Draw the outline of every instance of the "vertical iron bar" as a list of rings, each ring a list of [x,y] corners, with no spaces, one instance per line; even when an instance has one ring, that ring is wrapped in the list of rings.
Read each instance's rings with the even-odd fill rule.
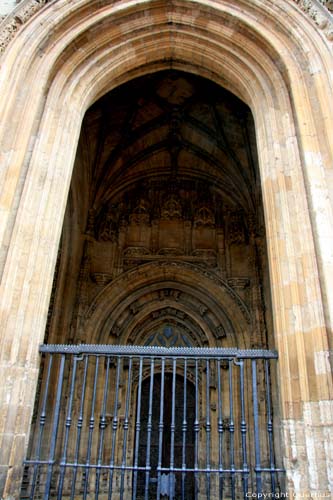
[[[222,499],[223,497],[223,489],[224,483],[223,485],[224,480],[222,470],[223,472],[223,429],[222,406],[222,400],[221,371],[221,359],[217,359],[217,370],[218,378],[217,376],[218,390],[218,429],[219,449],[218,453],[219,459],[219,498]]]
[[[95,407],[96,399],[97,385],[99,365],[99,358],[100,357],[96,356],[96,360],[94,378],[93,389],[93,393],[91,403],[91,409],[89,423],[88,439],[86,459],[85,475],[84,484],[83,499],[86,500],[88,492],[89,481],[90,469],[90,463],[92,443],[93,433],[95,426]]]
[[[211,433],[210,410],[210,363],[209,359],[206,359],[206,493],[208,500],[210,497],[210,449],[211,445],[210,441],[211,437]]]
[[[139,444],[141,425],[141,404],[142,382],[143,358],[144,357],[140,356],[139,372],[138,389],[137,400],[136,423],[135,446],[134,466],[133,489],[132,500],[136,500],[137,486],[138,464]]]
[[[53,354],[50,354],[48,365],[47,376],[45,385],[41,411],[39,429],[39,433],[36,450],[36,460],[40,460],[42,440],[43,436],[44,428],[46,420],[46,408],[48,392],[51,373],[52,364],[53,360]],[[30,496],[30,500],[34,498],[35,489],[37,480],[38,464],[34,464],[34,470],[31,491]]]
[[[114,462],[115,458],[115,450],[116,440],[118,425],[118,411],[119,389],[120,375],[121,361],[122,357],[117,357],[116,385],[114,406],[114,410],[112,424],[112,443],[110,463],[110,472],[109,485],[108,500],[111,500],[112,496],[113,484]]]
[[[104,441],[104,436],[106,425],[106,409],[108,394],[109,376],[109,372],[110,358],[107,356],[105,357],[106,367],[104,385],[103,397],[101,410],[100,421],[99,428],[100,426],[100,432],[98,452],[97,465],[100,466],[102,462],[102,456]],[[96,471],[95,490],[95,500],[98,500],[99,492],[100,481],[101,469],[99,466]]]
[[[145,483],[145,500],[148,500],[149,487],[150,473],[150,451],[151,445],[152,423],[152,410],[153,398],[154,376],[154,357],[151,357],[150,381],[149,398],[148,422],[147,423],[147,440],[146,459],[146,463],[145,470],[146,468]]]
[[[252,383],[253,405],[254,426],[255,448],[255,463],[256,483],[257,489],[256,493],[262,493],[261,463],[260,450],[259,420],[258,405],[257,382],[257,364],[255,358],[252,361]]]
[[[74,463],[72,483],[71,490],[70,500],[74,499],[75,492],[75,488],[77,473],[77,467],[79,456],[80,445],[81,439],[81,434],[83,421],[84,411],[84,405],[86,385],[88,365],[88,361],[89,359],[87,354],[85,360],[83,378],[81,393],[80,404],[79,415],[77,423],[77,433],[75,450]]]
[[[235,463],[234,442],[234,438],[235,438],[234,434],[235,430],[233,408],[233,361],[229,359],[229,394],[230,416],[229,428],[230,438],[230,458],[231,480],[231,496],[232,500],[235,500]]]
[[[64,446],[63,450],[63,454],[60,465],[60,476],[58,492],[57,499],[61,500],[65,474],[66,468],[67,449],[68,447],[69,434],[72,421],[72,412],[74,392],[75,383],[76,377],[77,363],[79,359],[76,355],[74,357],[70,389],[70,393],[69,397],[67,413],[65,424],[66,429],[65,432]]]
[[[171,417],[170,440],[170,465],[169,486],[169,490],[173,489],[175,484],[175,480],[174,467],[175,465],[174,460],[175,438],[175,417],[176,395],[176,368],[177,370],[176,364],[177,360],[174,356],[173,361],[173,367],[172,390],[172,410]],[[173,493],[170,491],[169,495],[172,499]]]
[[[123,444],[121,473],[120,496],[120,500],[124,499],[123,498],[124,490],[124,477],[126,465],[127,440],[129,424],[129,408],[131,388],[132,370],[132,356],[130,356],[129,359],[128,376],[126,394],[125,411],[124,426]]]
[[[266,394],[267,416],[267,427],[269,450],[269,457],[271,473],[271,485],[272,493],[276,493],[275,474],[273,471],[275,468],[275,461],[273,445],[273,428],[272,413],[271,396],[270,392],[271,388],[270,377],[270,367],[269,360],[266,359],[264,363],[265,363],[265,372]]]
[[[183,412],[182,435],[182,470],[183,468],[182,477],[182,500],[186,500],[185,497],[185,483],[186,471],[185,473],[186,467],[186,444],[187,422],[187,357],[184,360],[184,366],[183,399]]]
[[[195,442],[195,458],[194,462],[195,492],[195,500],[197,500],[199,491],[199,484],[198,469],[199,463],[198,465],[199,445],[199,433],[200,429],[199,420],[199,385],[198,362],[198,358],[195,358],[195,420],[194,424]]]
[[[247,451],[246,442],[247,432],[247,428],[245,412],[245,408],[244,379],[244,360],[240,360],[237,364],[240,368],[240,388],[241,410],[241,422],[240,429],[241,433],[242,453],[243,464],[242,465],[243,470],[242,475],[243,488],[244,500],[248,492],[248,474]]]
[[[56,396],[55,407],[53,421],[50,446],[49,461],[46,483],[45,487],[44,500],[48,500],[50,494],[51,480],[55,455],[56,446],[57,442],[57,438],[59,423],[59,418],[61,402],[62,388],[64,375],[65,359],[65,355],[62,353],[61,358],[59,371],[58,378],[58,382]]]
[[[164,381],[165,375],[165,358],[163,357],[161,361],[161,383],[160,406],[159,430],[158,460],[158,471],[157,494],[157,499],[160,500],[161,492],[161,475],[162,459],[163,441],[164,419],[164,385],[165,379]]]

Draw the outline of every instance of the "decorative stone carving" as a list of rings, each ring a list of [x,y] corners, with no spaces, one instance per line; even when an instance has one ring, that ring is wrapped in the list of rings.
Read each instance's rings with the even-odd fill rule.
[[[169,325],[176,329],[178,333],[184,333],[189,340],[192,346],[203,346],[208,344],[208,339],[203,331],[193,319],[182,310],[169,306],[153,311],[131,331],[127,342],[140,344],[141,345],[145,344],[149,336],[154,335],[163,326]],[[126,334],[126,329],[123,324],[123,330]],[[141,311],[144,311],[144,306],[141,306]]]
[[[112,281],[112,275],[108,273],[98,272],[93,272],[95,273],[91,273],[91,280],[99,286],[105,286]]]
[[[161,267],[171,267],[176,268],[193,270],[200,275],[207,278],[216,284],[224,289],[233,300],[237,303],[239,307],[242,311],[248,323],[251,323],[251,316],[247,307],[240,297],[234,291],[226,282],[211,271],[194,264],[186,262],[168,261],[166,260],[154,262],[154,265]],[[145,266],[128,272],[124,277],[129,276],[138,276],[146,274]]]
[[[99,228],[98,235],[98,239],[102,241],[115,241],[117,236],[118,230],[118,218],[115,207],[114,207],[105,214],[100,223]]]
[[[206,313],[207,315],[208,309],[206,306],[202,305],[200,305],[199,308],[199,312],[200,316],[202,316],[203,317]]]
[[[15,36],[20,29],[32,16],[40,10],[47,4],[49,0],[32,0],[29,2],[25,2],[17,8],[15,9],[13,14],[8,16],[4,18],[0,25],[0,54],[3,53],[10,42]]]
[[[194,219],[194,225],[197,226],[203,226],[214,227],[215,225],[215,218],[214,214],[212,210],[206,206],[202,206],[196,211]]]
[[[245,243],[245,230],[243,218],[243,214],[239,212],[235,212],[230,214],[228,225],[228,240],[230,244],[241,244]]]
[[[140,257],[145,255],[149,255],[150,253],[149,249],[148,249],[144,247],[129,247],[125,249],[123,253],[124,258],[133,257]]]
[[[137,205],[129,217],[129,220],[131,224],[149,224],[150,220],[149,209],[149,202],[143,198],[140,198],[140,199]]]
[[[333,25],[331,13],[333,12],[333,4],[332,0],[293,0],[304,12],[308,14],[320,30],[325,30],[324,33],[328,40],[331,41],[333,40]]]
[[[111,329],[111,335],[113,335],[117,337],[121,337],[120,336],[122,332],[121,328],[117,325],[114,325]]]
[[[322,3],[330,12],[333,12],[333,0],[319,0],[321,4]]]
[[[142,308],[142,306],[136,301],[132,303],[129,308],[132,314],[134,315],[138,313]]]
[[[170,194],[165,201],[162,207],[161,212],[161,219],[164,220],[171,220],[178,219],[182,217],[182,207],[180,202],[176,196],[175,194]]]
[[[244,278],[240,277],[237,277],[233,278],[229,278],[227,281],[229,285],[233,288],[245,289],[246,288],[250,285],[250,279],[245,277]]]
[[[220,325],[215,328],[214,333],[215,337],[219,339],[222,339],[227,337],[227,335],[225,331],[223,326],[221,325]]]
[[[309,11],[309,14],[319,28],[319,29],[323,29],[327,27],[328,22],[327,18],[317,10],[316,9],[312,7]]]
[[[176,301],[178,301],[181,294],[180,290],[170,289],[161,289],[163,290],[159,290],[158,295],[160,300],[164,300],[166,298],[172,298]]]

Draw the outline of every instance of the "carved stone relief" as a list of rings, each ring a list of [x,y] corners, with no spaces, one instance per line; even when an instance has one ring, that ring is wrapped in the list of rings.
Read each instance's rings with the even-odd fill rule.
[[[149,207],[149,202],[143,198],[140,198],[139,202],[138,203],[129,217],[129,221],[130,223],[139,225],[142,224],[149,224],[150,220]]]
[[[234,212],[229,215],[228,220],[228,240],[230,244],[242,244],[246,242],[246,237],[244,221],[244,215],[238,212]]]
[[[161,212],[161,219],[164,220],[171,220],[178,219],[182,218],[182,208],[181,204],[179,200],[175,194],[170,194],[166,199],[162,207]]]
[[[215,217],[214,213],[212,209],[206,206],[202,206],[197,209],[197,210],[194,217],[194,225],[197,226],[203,226],[214,227],[215,225]]]

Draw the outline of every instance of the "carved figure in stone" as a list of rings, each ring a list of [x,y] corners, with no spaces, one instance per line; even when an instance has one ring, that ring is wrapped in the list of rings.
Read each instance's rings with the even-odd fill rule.
[[[121,333],[121,329],[118,325],[114,325],[111,329],[111,335],[113,335],[117,337],[120,337]]]
[[[216,327],[214,332],[215,336],[219,339],[226,338],[227,336],[227,335],[225,331],[223,326],[221,325],[220,325]]]
[[[143,198],[140,198],[138,203],[129,217],[130,223],[135,224],[148,224],[150,219],[149,210],[149,202]]]
[[[180,201],[177,198],[175,194],[172,194],[167,197],[162,207],[161,214],[161,219],[167,220],[180,219],[182,216],[182,209]]]

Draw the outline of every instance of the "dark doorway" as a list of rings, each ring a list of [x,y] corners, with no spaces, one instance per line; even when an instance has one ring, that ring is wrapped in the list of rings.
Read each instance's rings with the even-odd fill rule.
[[[171,372],[164,375],[164,388],[162,388],[161,374],[155,374],[153,382],[150,377],[143,381],[141,393],[141,428],[139,442],[139,466],[145,466],[149,457],[151,469],[149,476],[144,472],[138,472],[137,499],[151,498],[156,498],[159,488],[162,499],[194,498],[194,473],[187,473],[185,479],[185,472],[172,472],[172,468],[181,469],[179,468],[194,469],[194,431],[195,405],[195,387],[190,381],[186,380],[185,385],[183,376],[176,375],[174,382]],[[169,469],[158,472],[159,459],[162,469]],[[144,494],[148,487],[148,497]],[[161,404],[161,397],[163,393],[163,404]]]

